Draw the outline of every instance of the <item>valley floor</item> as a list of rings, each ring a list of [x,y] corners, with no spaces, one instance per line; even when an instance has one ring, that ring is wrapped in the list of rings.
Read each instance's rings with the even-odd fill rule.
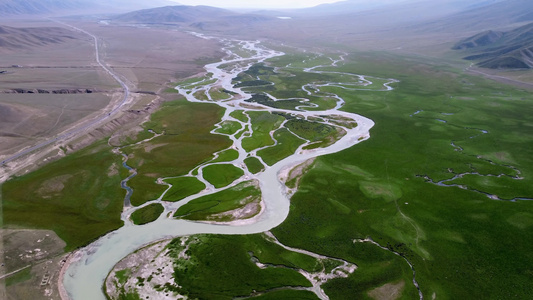
[[[12,178],[2,185],[3,227],[12,230],[23,228],[47,229],[45,237],[65,241],[64,247],[35,249],[42,237],[25,246],[30,256],[48,249],[47,255],[27,261],[9,260],[5,273],[17,272],[2,279],[9,298],[21,298],[21,290],[33,284],[42,258],[60,267],[64,252],[73,252],[61,278],[70,297],[134,299],[156,296],[162,298],[278,299],[291,297],[301,299],[389,298],[398,299],[446,298],[455,299],[482,298],[525,299],[531,291],[533,256],[529,248],[533,240],[533,150],[530,133],[533,122],[530,91],[483,78],[438,60],[410,58],[382,52],[304,51],[269,41],[269,49],[257,42],[191,35],[188,39],[223,45],[224,60],[201,61],[206,71],[175,83],[161,96],[171,100],[146,114],[141,126],[133,125],[30,173]],[[126,83],[137,80],[140,89],[143,71],[124,71],[134,63],[129,56],[110,57],[106,60],[125,73]],[[4,252],[17,256],[15,244],[3,238]],[[107,51],[119,46],[108,42]],[[40,294],[53,287],[44,284]]]

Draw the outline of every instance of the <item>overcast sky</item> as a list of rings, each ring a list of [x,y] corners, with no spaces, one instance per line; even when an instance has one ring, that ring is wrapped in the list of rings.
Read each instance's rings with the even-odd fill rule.
[[[218,7],[235,8],[290,8],[309,7],[314,6],[325,3],[339,2],[343,0],[171,0],[181,4],[188,5],[205,5]]]

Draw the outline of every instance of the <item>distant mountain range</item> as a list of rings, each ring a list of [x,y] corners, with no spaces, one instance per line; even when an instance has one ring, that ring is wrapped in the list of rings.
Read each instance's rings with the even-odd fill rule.
[[[0,15],[3,16],[15,15],[30,14],[35,14],[50,13],[60,11],[70,10],[75,9],[80,9],[87,8],[88,3],[86,1],[72,0],[4,0],[0,0]]]
[[[348,0],[344,1],[327,4],[324,4],[313,7],[300,9],[295,9],[290,11],[289,14],[292,15],[319,16],[344,14],[358,12],[366,10],[375,9],[385,6],[398,3],[409,2],[409,0],[376,0],[372,1],[358,0]]]
[[[135,11],[113,17],[112,20],[116,22],[127,22],[149,24],[160,24],[171,23],[203,29],[218,29],[250,25],[254,23],[267,21],[276,19],[272,17],[254,14],[243,14],[224,9],[207,6],[192,6],[179,5],[175,6],[169,6]]]
[[[25,28],[15,28],[7,26],[0,26],[0,52],[17,51],[42,46],[61,43],[78,38],[75,33],[67,29],[56,27]]]
[[[103,13],[108,12],[122,12],[145,8],[162,6],[177,3],[165,0],[0,0],[0,15],[5,17],[23,15],[55,14],[62,13],[76,13],[99,12]]]
[[[116,16],[112,20],[124,22],[147,23],[162,23],[166,22],[185,23],[189,23],[220,18],[236,15],[238,14],[229,10],[206,6],[189,6],[179,5],[177,6],[169,6],[149,9],[145,9],[131,12]]]
[[[375,39],[377,44],[388,38],[392,41],[391,47],[402,48],[411,47],[408,40],[394,41],[396,35],[409,35],[415,38],[425,35],[431,37],[440,34],[449,41],[457,35],[464,36],[480,32],[461,41],[455,45],[454,49],[464,51],[466,58],[477,62],[481,66],[491,68],[533,68],[532,25],[517,27],[533,20],[533,0],[378,0],[374,1],[350,0],[298,10],[260,11],[253,13],[240,13],[224,9],[206,6],[192,6],[178,5],[167,0],[0,0],[0,16],[8,16],[27,14],[47,14],[63,12],[89,13],[95,11],[104,11],[116,15],[109,17],[112,23],[170,24],[182,27],[231,34],[259,35],[265,37],[292,39],[311,42],[320,39],[327,42],[346,42]],[[0,47],[15,45],[17,40],[13,38],[9,39],[5,32],[17,35],[13,29],[4,28],[0,35]],[[45,40],[36,40],[18,31],[20,39],[29,43],[41,43]],[[276,17],[294,17],[281,20]],[[135,10],[140,7],[151,7],[145,9]],[[158,7],[171,3],[175,5]],[[517,29],[509,30],[513,25]]]
[[[485,6],[501,0],[433,0],[429,1],[425,0],[376,0],[372,1],[364,0],[348,0],[329,4],[324,4],[313,7],[286,11],[289,16],[310,17],[320,17],[340,15],[359,15],[359,13],[371,13],[377,15],[391,11],[397,11],[396,18],[405,19],[430,19],[435,16],[442,16],[467,10],[472,8]]]
[[[455,32],[459,32],[472,31],[470,32],[499,29],[506,29],[513,25],[533,21],[533,1],[529,0],[501,0],[497,1],[486,1],[462,11],[430,22],[419,27],[424,31],[429,32],[434,31]]]
[[[457,43],[452,49],[457,50],[462,50],[469,54],[463,59],[479,61],[477,65],[488,68],[502,68],[529,69],[533,68],[533,23],[506,32],[489,30],[465,39]]]
[[[529,0],[506,0],[504,1],[498,1],[495,3],[482,7],[470,9],[454,16],[455,19],[459,21],[460,19],[474,21],[482,25],[493,28],[519,22],[524,22],[533,21],[533,1]]]

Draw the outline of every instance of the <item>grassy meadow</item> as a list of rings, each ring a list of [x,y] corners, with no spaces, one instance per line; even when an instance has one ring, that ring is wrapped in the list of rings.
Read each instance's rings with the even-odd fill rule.
[[[261,200],[261,192],[257,185],[257,182],[249,181],[240,183],[233,187],[208,195],[195,199],[184,205],[179,208],[174,215],[174,217],[192,220],[212,220],[225,222],[234,220],[233,215],[226,215],[223,213],[242,208],[251,203],[259,203]],[[258,207],[255,214],[259,213],[259,209]]]
[[[319,158],[313,167],[302,179],[299,190],[291,199],[291,211],[287,220],[273,231],[283,243],[296,247],[344,258],[359,265],[359,269],[350,278],[333,280],[324,286],[332,299],[342,299],[348,292],[355,297],[368,297],[368,289],[393,282],[404,281],[406,290],[411,285],[412,273],[404,259],[368,243],[353,243],[354,239],[370,237],[381,245],[402,254],[414,265],[417,280],[425,297],[448,299],[483,298],[526,299],[532,286],[533,255],[527,250],[533,241],[533,203],[529,201],[504,201],[491,199],[485,193],[507,200],[519,197],[533,198],[533,148],[531,143],[532,111],[530,103],[532,99],[529,92],[464,74],[445,65],[426,63],[385,54],[363,54],[351,55],[352,61],[332,70],[359,73],[401,80],[392,92],[350,91],[329,86],[347,102],[343,110],[358,113],[376,121],[369,140],[345,151]],[[432,184],[464,173],[468,174],[448,182],[463,185],[446,187]],[[416,297],[412,290],[403,292],[407,300]]]
[[[119,173],[121,166],[121,157],[112,153],[106,141],[101,141],[87,148],[45,166],[31,173],[10,180],[3,184],[3,211],[4,227],[13,228],[25,228],[48,229],[54,230],[67,244],[65,250],[70,251],[87,244],[105,233],[121,227],[123,223],[120,218],[122,210],[125,192],[120,186],[121,177]]]
[[[164,208],[161,204],[157,203],[153,203],[134,211],[131,215],[131,219],[135,225],[141,225],[149,223],[154,221],[157,220],[164,210]]]
[[[173,202],[181,200],[187,197],[198,193],[206,188],[205,184],[200,181],[194,177],[180,177],[176,178],[165,179],[164,181],[172,185],[171,189],[164,195],[163,199],[164,201]]]
[[[348,61],[336,68],[328,67],[320,69],[371,75],[368,80],[376,78],[394,78],[400,80],[393,91],[383,91],[383,79],[374,82],[382,88],[373,87],[362,90],[350,90],[343,86],[328,86],[326,91],[340,95],[347,102],[342,109],[369,117],[376,122],[369,140],[342,152],[318,158],[300,181],[299,190],[291,199],[291,211],[287,220],[272,231],[283,244],[351,262],[359,268],[347,278],[332,279],[322,286],[331,299],[370,298],[379,293],[381,288],[393,287],[401,299],[419,298],[419,291],[413,284],[413,268],[424,298],[451,299],[484,298],[497,299],[527,299],[533,284],[533,256],[528,249],[533,242],[533,205],[532,201],[516,199],[533,197],[531,128],[533,124],[530,92],[468,75],[447,65],[383,54],[358,53],[350,56]],[[216,252],[213,258],[225,262],[223,267],[206,262],[208,269],[187,268],[188,275],[202,280],[184,285],[189,293],[210,290],[203,272],[218,272],[238,269],[240,273],[257,270],[254,266],[224,259],[228,254]],[[288,120],[287,127],[306,139],[326,142],[331,135],[342,134],[327,127]],[[257,152],[269,165],[283,157],[283,146],[290,150],[298,145],[294,135],[281,136],[283,129],[278,129],[274,135],[280,144]],[[258,134],[247,142],[268,141],[267,133],[276,128],[279,121],[266,113],[249,114]],[[267,292],[256,299],[270,299],[292,295],[298,298],[315,297],[304,292],[284,290]],[[233,237],[215,236],[233,250],[245,246],[253,236]],[[262,244],[260,262],[288,266],[287,262],[276,261],[276,251]],[[202,257],[202,247],[215,251],[208,241],[190,249],[192,255]],[[293,86],[308,84],[308,78],[290,77]],[[198,210],[210,209],[208,202],[194,203]],[[247,160],[250,169],[259,169],[258,161]],[[248,286],[256,277],[242,281],[237,287]],[[283,91],[284,87],[275,83],[280,93],[299,93],[292,91]],[[175,278],[183,278],[183,270],[176,270]],[[282,64],[283,57],[274,59],[273,65]],[[379,245],[361,241],[369,237]],[[273,119],[262,124],[260,117]],[[270,283],[271,277],[261,279]]]
[[[156,179],[160,177],[180,176],[185,175],[197,165],[213,158],[213,153],[229,147],[232,143],[226,136],[210,134],[210,131],[214,129],[214,125],[220,121],[223,111],[220,107],[214,104],[208,104],[190,103],[183,99],[165,103],[161,109],[152,115],[150,121],[143,125],[146,130],[151,130],[164,134],[146,143],[123,148],[124,152],[130,156],[128,164],[137,170],[139,175],[130,180],[129,184],[135,191],[131,199],[133,205],[141,205],[147,201],[156,199],[166,190],[166,186],[157,184]]]
[[[287,255],[287,251],[278,246],[268,242],[259,235],[241,236],[223,236],[201,235],[195,237],[196,242],[189,242],[189,250],[192,256],[189,260],[176,260],[174,266],[175,271],[174,276],[180,287],[165,287],[169,290],[178,289],[180,293],[192,298],[203,299],[231,299],[237,296],[250,296],[256,291],[268,291],[276,288],[292,286],[310,286],[308,281],[294,269],[281,267],[274,267],[262,269],[258,268],[252,260],[252,256],[259,255],[264,251],[279,255],[277,262],[288,265],[294,264],[282,258]],[[171,250],[170,257],[177,256],[183,250],[179,238],[168,246]],[[232,259],[224,259],[230,252]]]
[[[241,169],[236,167],[232,164],[214,164],[203,168],[203,175],[204,179],[215,186],[215,188],[221,188],[229,185],[233,182],[239,178],[244,175],[244,171]]]

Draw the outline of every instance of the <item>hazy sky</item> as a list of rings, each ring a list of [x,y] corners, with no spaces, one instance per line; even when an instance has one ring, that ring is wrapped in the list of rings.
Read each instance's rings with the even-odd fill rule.
[[[247,8],[286,8],[309,7],[314,6],[325,3],[330,3],[344,1],[342,0],[171,0],[181,4],[188,5],[205,5],[218,7]]]

